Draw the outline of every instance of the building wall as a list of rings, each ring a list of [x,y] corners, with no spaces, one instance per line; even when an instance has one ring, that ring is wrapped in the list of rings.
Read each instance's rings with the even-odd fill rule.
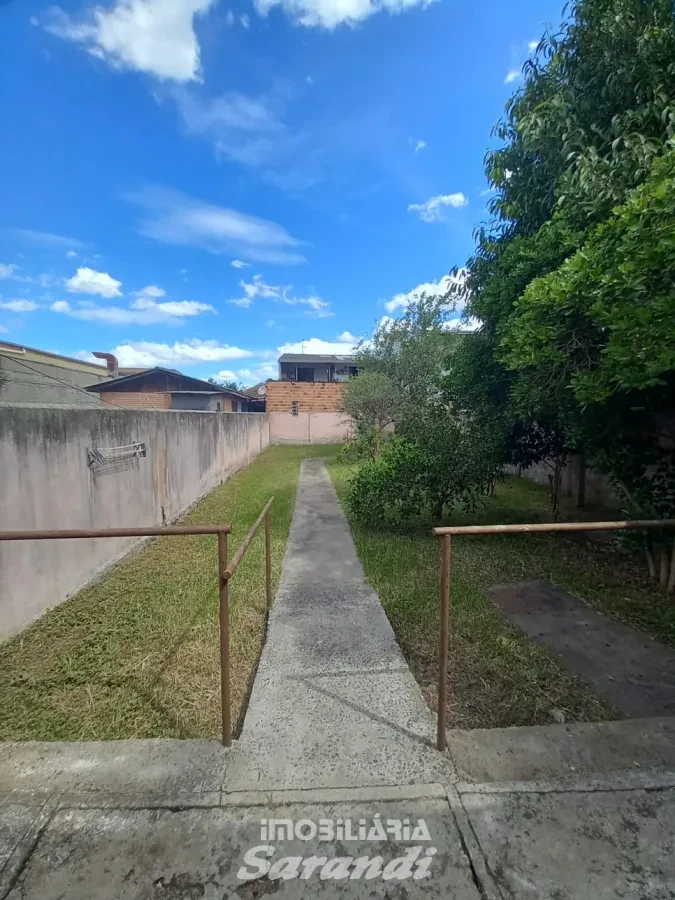
[[[266,415],[136,410],[14,407],[0,410],[0,506],[3,530],[54,529],[87,529],[160,525],[170,522],[269,444],[269,423]],[[0,542],[0,639],[7,638],[84,586],[139,542],[138,538],[83,540]],[[138,441],[146,443],[146,457],[107,463],[97,470],[89,465],[87,449],[118,447]]]
[[[104,392],[99,395],[103,406],[130,409],[172,409],[172,394],[165,392],[121,392]]]
[[[298,412],[338,412],[341,408],[344,385],[339,383],[293,382],[269,381],[266,385],[266,412],[291,412],[293,402],[297,403]]]
[[[299,412],[297,416],[289,412],[268,412],[270,427],[270,442],[275,444],[282,443],[341,443],[347,440],[351,431],[349,422],[340,412]]]
[[[83,389],[93,384],[110,381],[105,367],[90,365],[80,365],[74,360],[70,366],[67,360],[58,365],[45,361],[50,359],[35,352],[26,351],[26,354],[7,354],[0,352],[0,404],[32,404],[37,405],[58,404],[88,407],[100,407],[99,395],[86,393]]]

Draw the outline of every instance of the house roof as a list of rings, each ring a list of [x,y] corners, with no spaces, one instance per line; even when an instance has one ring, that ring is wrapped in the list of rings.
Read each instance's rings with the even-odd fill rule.
[[[264,395],[260,395],[259,390],[266,387],[266,383],[263,381],[251,386],[244,388],[243,393],[248,397],[255,400],[261,401],[265,399]]]
[[[155,367],[137,373],[121,377],[99,384],[88,386],[86,390],[92,392],[114,392],[131,387],[136,383],[140,383],[149,376],[155,374],[169,375],[182,381],[182,388],[178,390],[169,390],[168,393],[176,393],[189,392],[232,395],[244,399],[250,399],[244,394],[236,390],[225,388],[207,381],[187,376],[176,370],[159,367]]]
[[[313,354],[298,354],[284,353],[279,358],[279,363],[307,363],[311,364],[315,363],[330,364],[346,364],[354,363],[354,355],[335,355]]]
[[[89,372],[93,377],[97,374],[107,376],[107,367],[103,365],[82,360],[19,344],[4,341],[0,341],[0,354],[13,358],[21,358],[36,362],[42,362],[65,368],[76,369]]]

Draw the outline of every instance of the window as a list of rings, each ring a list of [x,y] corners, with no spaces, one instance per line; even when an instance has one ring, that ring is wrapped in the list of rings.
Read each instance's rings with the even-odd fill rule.
[[[216,405],[216,409],[219,413],[221,410],[221,402],[219,401],[217,401]]]
[[[298,416],[299,408],[298,401],[292,401],[291,406],[291,414],[294,416]]]
[[[297,372],[297,381],[302,382],[314,382],[314,368],[306,367],[298,367]]]

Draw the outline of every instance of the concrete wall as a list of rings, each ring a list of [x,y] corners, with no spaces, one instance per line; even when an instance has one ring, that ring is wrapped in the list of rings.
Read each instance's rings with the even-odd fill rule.
[[[38,405],[59,404],[89,407],[100,407],[99,394],[89,394],[82,389],[93,384],[109,380],[105,367],[80,365],[74,360],[69,367],[67,359],[57,365],[45,362],[48,358],[35,352],[23,354],[7,355],[0,352],[0,404],[33,404]]]
[[[282,443],[339,443],[346,441],[349,436],[351,428],[349,421],[339,412],[300,412],[296,416],[289,412],[272,412],[268,413],[270,425],[270,442],[275,444]]]
[[[224,413],[62,408],[17,408],[0,409],[0,529],[5,530],[123,527],[160,525],[170,521],[256,455],[269,443],[269,424],[266,414],[228,414]],[[105,539],[0,543],[0,638],[7,638],[90,581],[137,543],[138,539]],[[145,442],[147,457],[102,465],[98,470],[88,464],[88,448],[119,447],[137,441]]]

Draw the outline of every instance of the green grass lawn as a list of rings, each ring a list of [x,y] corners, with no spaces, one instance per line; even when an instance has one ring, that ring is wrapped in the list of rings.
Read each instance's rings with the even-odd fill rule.
[[[675,605],[660,596],[638,566],[608,546],[560,535],[462,537],[453,539],[450,684],[447,721],[456,727],[493,727],[550,723],[552,708],[561,709],[568,720],[598,720],[618,716],[558,660],[510,625],[483,592],[492,583],[545,578],[599,609],[627,620],[675,646]],[[432,708],[436,706],[439,623],[439,583],[440,565],[438,541],[431,536],[429,522],[400,532],[370,530],[351,522],[352,532],[369,582],[379,594],[405,654]],[[550,521],[545,490],[524,479],[511,478],[499,486],[482,511],[473,515],[458,513],[444,524],[479,524]],[[353,466],[333,461],[329,467],[338,493],[342,493]],[[561,518],[613,518],[606,511],[588,510],[583,513],[564,503]]]
[[[17,637],[0,646],[0,739],[70,740],[163,737],[218,737],[220,733],[220,700],[217,545],[215,536],[160,537],[110,570],[103,579],[51,611]],[[182,521],[195,524],[231,523],[230,555],[235,551],[271,495],[276,496],[272,512],[272,573],[276,589],[289,532],[301,459],[336,453],[337,446],[274,446],[202,500]],[[266,624],[264,540],[260,531],[233,579],[230,587],[233,722],[240,722],[263,642]]]

